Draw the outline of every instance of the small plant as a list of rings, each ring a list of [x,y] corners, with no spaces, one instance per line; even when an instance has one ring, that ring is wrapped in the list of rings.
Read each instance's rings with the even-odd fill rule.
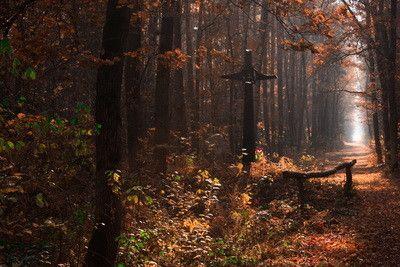
[[[118,244],[119,242],[120,249],[122,252],[121,254],[126,257],[126,261],[130,261],[134,258],[133,257],[137,259],[140,258],[144,258],[144,254],[143,256],[142,253],[146,248],[148,244],[148,243],[154,235],[154,233],[148,230],[145,230],[141,229],[135,234],[123,234],[117,238]]]

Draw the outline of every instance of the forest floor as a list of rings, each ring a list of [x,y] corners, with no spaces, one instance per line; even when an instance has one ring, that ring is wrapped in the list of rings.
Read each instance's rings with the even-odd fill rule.
[[[281,178],[280,171],[290,169],[290,165],[270,163],[265,158],[253,166],[252,177],[240,188],[234,181],[246,178],[236,176],[236,167],[227,169],[224,165],[217,170],[190,169],[194,161],[175,160],[184,167],[175,166],[174,175],[165,178],[165,192],[153,192],[136,186],[130,201],[126,202],[126,225],[123,233],[119,239],[121,248],[120,262],[126,263],[119,266],[347,266],[398,266],[400,261],[400,183],[397,177],[389,177],[382,168],[376,166],[373,152],[367,145],[348,144],[336,151],[305,157],[312,162],[312,170],[329,169],[341,162],[357,159],[357,163],[353,169],[354,190],[351,199],[343,195],[344,173],[322,179],[314,179],[306,184],[306,204],[302,209],[298,203],[296,184]],[[15,174],[10,178],[2,179],[4,188],[0,190],[10,199],[4,204],[4,220],[0,220],[0,264],[20,262],[28,266],[55,265],[49,263],[81,261],[85,252],[83,239],[90,234],[90,222],[81,208],[73,212],[63,207],[74,206],[61,195],[81,196],[83,191],[60,191],[50,187],[39,187],[37,179]],[[277,174],[265,192],[259,177]],[[265,199],[259,197],[252,189],[260,189]],[[215,201],[207,204],[210,199],[220,199]],[[146,265],[149,261],[158,265]]]
[[[373,152],[366,146],[354,144],[347,144],[344,148],[338,151],[325,154],[324,158],[326,167],[332,166],[338,163],[357,159],[357,163],[353,170],[354,196],[350,199],[346,200],[332,194],[330,199],[318,199],[309,191],[316,190],[308,188],[309,203],[319,211],[319,215],[314,216],[313,229],[309,231],[297,232],[295,238],[299,245],[293,259],[289,259],[290,263],[305,265],[323,264],[339,266],[350,265],[397,266],[400,261],[400,185],[395,177],[389,178],[381,168],[375,166],[373,156]],[[320,180],[322,187],[332,186],[337,188],[338,193],[344,182],[343,173],[336,176]],[[322,218],[319,222],[318,217]]]

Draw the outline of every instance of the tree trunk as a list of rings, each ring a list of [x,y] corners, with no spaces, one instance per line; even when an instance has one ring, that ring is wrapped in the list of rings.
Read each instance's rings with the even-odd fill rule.
[[[262,72],[269,71],[267,60],[267,56],[269,52],[271,46],[270,45],[268,25],[269,20],[268,19],[268,5],[267,1],[263,1],[262,8],[261,21],[261,25],[260,29],[261,33],[260,41],[261,45],[260,62],[260,68]],[[267,81],[262,81],[263,97],[263,116],[264,130],[265,140],[268,150],[270,150],[271,139],[270,132],[270,110],[269,101],[268,86]]]
[[[237,141],[236,128],[237,123],[236,116],[236,107],[237,103],[236,96],[236,89],[234,81],[230,80],[229,83],[229,136],[231,152],[234,154],[237,150]],[[226,39],[229,56],[233,59],[235,58],[235,53],[233,45],[233,40],[231,32],[232,25],[232,21],[230,16],[226,19],[227,34]],[[235,68],[234,68],[233,63],[229,72],[234,73]]]
[[[142,114],[141,91],[142,66],[139,58],[128,57],[126,61],[125,74],[125,81],[127,116],[127,141],[128,159],[130,170],[131,172],[135,169],[138,146],[138,139],[142,129]],[[141,6],[138,0],[133,3],[133,8],[132,12],[134,17],[134,21],[130,26],[127,44],[128,51],[133,52],[139,52],[142,46],[141,42],[142,38],[141,20],[138,12],[141,10]]]
[[[275,90],[275,82],[270,82],[269,86],[270,88],[270,104],[269,102],[270,110],[270,117],[271,121],[270,125],[271,131],[271,149],[274,151],[276,148],[276,143],[277,139],[276,132],[276,108],[275,101],[276,103]],[[270,73],[273,74],[275,73],[276,48],[276,30],[277,24],[275,18],[270,21],[271,25],[271,34],[270,41],[271,39],[270,50],[270,55],[271,55],[269,59],[267,59],[270,63]]]
[[[397,0],[391,0],[390,25],[390,50],[388,60],[389,86],[389,90],[388,94],[389,98],[390,126],[390,149],[391,159],[390,166],[392,170],[398,168],[398,123],[397,100],[397,68]]]
[[[278,79],[277,83],[278,95],[278,151],[281,155],[282,151],[282,146],[284,135],[284,123],[285,119],[284,115],[283,96],[283,50],[281,45],[282,39],[282,27],[279,25],[277,29],[277,73]]]
[[[307,108],[307,93],[308,95],[307,86],[307,81],[306,83],[307,78],[307,74],[306,70],[307,66],[306,52],[301,52],[301,63],[299,72],[300,76],[299,83],[298,83],[300,88],[299,107],[299,117],[298,138],[297,143],[299,147],[300,148],[301,148],[304,141],[305,133],[304,124],[305,126],[304,120],[305,116],[304,115]]]
[[[194,78],[194,60],[193,37],[193,30],[191,16],[190,6],[191,0],[185,0],[185,21],[186,43],[186,52],[189,58],[187,65],[187,91],[190,95],[191,109],[191,114],[190,119],[194,122],[194,115],[196,111],[195,103],[196,101],[195,83]]]
[[[288,128],[287,126],[288,132],[288,139],[290,146],[294,146],[296,128],[295,113],[295,91],[294,93],[295,85],[295,60],[296,56],[294,51],[290,51],[289,54],[290,55],[288,59],[288,74],[290,78],[287,82],[287,91],[286,89],[288,108]]]
[[[159,49],[159,56],[157,68],[157,74],[155,96],[155,144],[154,157],[157,161],[156,168],[161,173],[166,173],[167,169],[167,162],[169,134],[169,124],[170,120],[169,115],[170,108],[169,107],[170,83],[171,67],[169,62],[162,57],[167,52],[173,49],[174,20],[173,15],[173,4],[169,2],[165,2],[163,5],[163,11],[161,23],[161,27]]]
[[[319,133],[319,124],[320,108],[320,104],[322,101],[321,97],[321,93],[318,89],[319,84],[319,76],[317,75],[314,79],[312,91],[312,120],[311,118],[312,124],[312,128],[311,132],[312,140],[312,146],[316,148],[319,144],[319,138],[320,140]]]
[[[216,89],[214,78],[213,57],[212,58],[213,43],[212,36],[208,35],[207,38],[207,60],[208,74],[207,72],[208,79],[209,89],[211,96],[211,123],[216,126],[220,125],[220,119],[219,113],[220,115],[219,109],[220,107],[218,91]]]
[[[174,105],[174,118],[175,124],[177,129],[183,133],[187,133],[187,126],[186,107],[184,87],[184,80],[183,69],[179,68],[174,72],[175,79],[174,94],[175,98]],[[174,45],[175,49],[182,50],[182,0],[175,0],[175,6],[174,11],[175,15],[174,26]]]
[[[204,17],[204,0],[200,0],[199,14],[197,31],[196,32],[196,65],[197,69],[195,79],[195,90],[194,113],[194,129],[197,131],[200,125],[201,99],[201,95],[202,75],[203,75],[202,70],[200,54],[200,50],[202,45],[203,33],[203,29],[202,29]],[[200,148],[199,147],[199,143],[196,139],[195,144],[196,149]]]
[[[368,61],[367,59],[369,70],[369,83],[373,85],[372,99],[371,100],[374,105],[373,115],[372,117],[373,131],[375,150],[377,158],[377,163],[380,164],[383,162],[382,146],[381,142],[380,129],[379,121],[378,104],[379,104],[377,94],[378,87],[377,86],[376,73],[376,69],[375,58],[373,52],[372,40],[370,37],[367,41],[368,49]],[[371,26],[371,15],[369,9],[367,9],[366,24],[368,30]]]
[[[381,22],[380,17],[384,12],[384,0],[380,0],[377,5],[374,9],[373,15],[374,19],[374,27],[377,34],[376,36],[377,42],[375,53],[377,58],[377,67],[379,74],[380,81],[382,88],[382,112],[383,130],[384,136],[385,158],[385,162],[389,164],[392,162],[391,143],[392,145],[391,134],[390,111],[389,102],[389,98],[390,84],[388,71],[389,45],[388,36],[386,26]]]
[[[120,130],[121,120],[120,106],[121,96],[121,89],[123,70],[123,61],[119,60],[112,65],[104,65],[99,68],[98,72],[96,89],[97,93],[95,104],[96,111],[95,114],[96,122],[102,126],[100,133],[96,137],[96,224],[89,244],[85,262],[85,266],[114,266],[117,255],[118,245],[116,238],[120,235],[123,211],[119,196],[114,193],[112,189],[113,173],[117,172],[121,158],[121,134]],[[129,27],[129,23],[130,13],[128,8],[116,8],[116,3],[110,0],[107,12],[107,17],[103,34],[104,60],[111,60],[122,55],[124,49]]]

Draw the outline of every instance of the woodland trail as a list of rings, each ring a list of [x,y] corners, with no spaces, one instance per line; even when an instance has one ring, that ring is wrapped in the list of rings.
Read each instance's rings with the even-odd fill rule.
[[[361,145],[351,144],[346,144],[345,148],[339,151],[326,154],[327,163],[342,162],[357,159],[358,163],[353,170],[353,177],[355,194],[354,198],[349,201],[340,202],[336,201],[335,207],[331,213],[333,221],[337,223],[333,230],[334,234],[333,238],[340,242],[332,246],[327,243],[323,250],[332,250],[338,252],[335,256],[338,265],[342,265],[395,266],[399,266],[400,260],[400,184],[396,177],[390,178],[380,169],[374,164],[373,153],[370,148]],[[323,184],[335,182],[342,185],[343,183],[343,174],[339,174],[334,179],[324,179]]]

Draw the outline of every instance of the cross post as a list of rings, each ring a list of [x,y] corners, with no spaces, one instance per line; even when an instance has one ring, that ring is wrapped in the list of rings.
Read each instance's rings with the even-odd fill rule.
[[[243,147],[242,151],[243,159],[242,158],[243,163],[246,167],[250,166],[251,162],[255,162],[255,153],[256,147],[257,131],[254,112],[254,99],[253,84],[258,81],[264,80],[268,80],[277,79],[276,75],[265,75],[259,72],[253,67],[252,58],[252,51],[248,48],[245,53],[244,62],[241,72],[225,75],[221,77],[230,80],[242,81],[244,84],[244,100],[243,123]]]

